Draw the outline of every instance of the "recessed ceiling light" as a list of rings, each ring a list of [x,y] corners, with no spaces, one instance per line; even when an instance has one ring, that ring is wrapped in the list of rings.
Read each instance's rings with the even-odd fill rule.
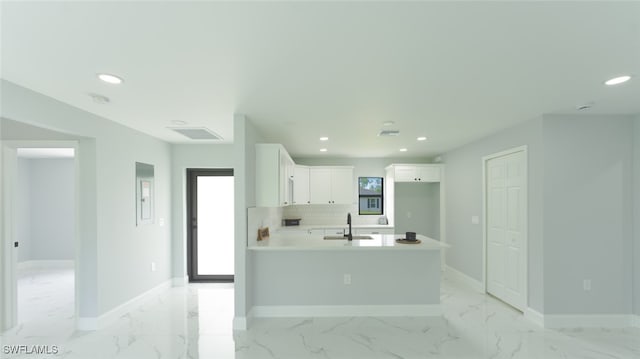
[[[180,120],[173,120],[170,122],[174,125],[186,125],[187,123],[186,121]]]
[[[391,126],[395,124],[395,122],[393,121],[385,121],[387,122],[383,122],[383,126]]]
[[[322,148],[321,147],[320,152],[327,152],[327,149],[326,148]]]
[[[327,137],[320,137],[320,139],[319,137],[320,141],[327,141],[330,139]]]
[[[425,141],[427,138],[423,136],[419,137],[416,139],[419,141]]]
[[[99,79],[110,84],[121,84],[123,81],[123,79],[117,76],[111,74],[101,73],[97,74],[97,75]]]
[[[631,76],[627,75],[623,75],[625,76],[621,76],[610,79],[605,82],[605,84],[610,86],[620,84],[626,82],[631,79]]]
[[[400,152],[407,152],[407,148],[402,148],[401,147]]]

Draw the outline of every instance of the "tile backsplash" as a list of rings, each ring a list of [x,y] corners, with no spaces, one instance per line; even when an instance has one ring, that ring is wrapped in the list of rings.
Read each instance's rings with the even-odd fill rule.
[[[249,207],[247,214],[247,219],[248,225],[247,229],[248,233],[248,246],[256,245],[257,239],[257,232],[260,227],[269,227],[271,231],[277,230],[281,225],[283,214],[283,209],[278,207]]]
[[[296,205],[284,207],[283,212],[283,218],[300,218],[302,219],[300,224],[304,226],[309,225],[333,225],[346,224],[347,213],[351,213],[352,217],[352,223],[355,225],[365,225],[378,224],[378,219],[382,216],[372,215],[358,215],[358,205],[343,205],[329,204],[325,205],[321,204],[315,205]]]

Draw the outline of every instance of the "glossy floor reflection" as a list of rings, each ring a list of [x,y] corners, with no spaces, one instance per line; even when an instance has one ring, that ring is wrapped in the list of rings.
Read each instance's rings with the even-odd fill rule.
[[[96,332],[81,332],[73,330],[73,318],[53,302],[47,314],[41,313],[42,318],[27,322],[1,336],[1,344],[44,345],[59,345],[61,350],[57,355],[7,355],[0,352],[0,358],[122,358],[151,359],[232,358],[242,359],[255,358],[389,358],[393,359],[434,358],[608,358],[640,358],[640,330],[635,328],[619,329],[576,329],[560,331],[542,329],[526,321],[521,314],[491,297],[477,293],[458,284],[445,280],[443,284],[442,297],[445,313],[444,318],[312,318],[255,320],[250,330],[234,333],[231,328],[233,313],[233,287],[229,285],[199,284],[169,290],[107,328]],[[30,292],[37,296],[39,279],[34,278]]]

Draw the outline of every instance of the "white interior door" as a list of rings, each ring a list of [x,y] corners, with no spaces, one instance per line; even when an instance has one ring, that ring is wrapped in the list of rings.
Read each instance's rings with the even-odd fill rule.
[[[525,201],[526,191],[526,161],[524,151],[520,151],[489,159],[486,163],[486,170],[487,248],[486,258],[487,272],[487,292],[520,310],[524,310],[526,303],[526,253],[525,242],[526,236],[525,229],[526,205]]]

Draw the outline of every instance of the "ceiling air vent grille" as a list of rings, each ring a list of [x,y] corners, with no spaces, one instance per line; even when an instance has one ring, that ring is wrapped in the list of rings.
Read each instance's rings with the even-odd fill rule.
[[[382,137],[393,136],[398,136],[400,131],[398,130],[381,130],[378,134],[378,136]]]
[[[223,138],[209,129],[202,127],[196,127],[186,128],[188,127],[172,128],[170,126],[169,130],[170,129],[188,138],[195,140],[222,140]]]

